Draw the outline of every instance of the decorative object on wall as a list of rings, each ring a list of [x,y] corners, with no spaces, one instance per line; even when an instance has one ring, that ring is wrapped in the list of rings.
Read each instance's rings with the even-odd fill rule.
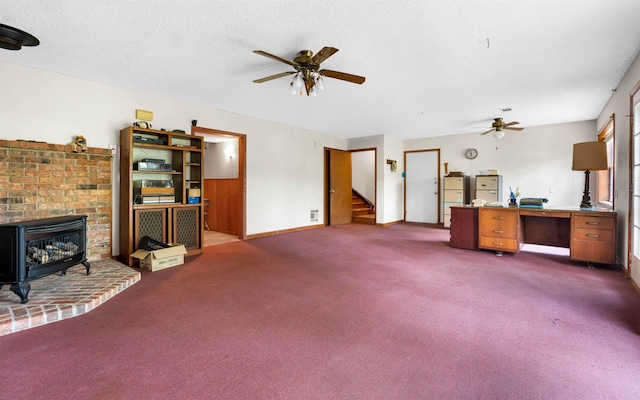
[[[476,149],[472,148],[465,150],[465,156],[466,158],[471,160],[475,159],[478,155],[478,151]]]
[[[78,153],[87,151],[87,144],[86,139],[81,135],[77,135],[79,136],[76,136],[74,141],[72,144],[72,151]]]
[[[593,207],[591,201],[589,183],[589,179],[590,171],[599,170],[604,170],[608,169],[608,163],[606,143],[597,141],[595,142],[589,142],[577,143],[573,145],[573,157],[572,170],[585,171],[585,180],[583,196],[580,206],[581,209],[590,209]]]
[[[326,69],[319,69],[321,63],[338,51],[338,49],[331,47],[323,47],[315,56],[311,50],[304,50],[300,51],[298,56],[292,60],[288,60],[261,50],[254,50],[254,53],[282,62],[293,67],[296,71],[289,71],[269,76],[252,81],[255,83],[261,83],[275,79],[295,74],[294,78],[290,85],[290,90],[293,95],[302,95],[304,87],[307,96],[317,96],[318,92],[324,89],[324,76],[358,84],[365,83],[365,77],[345,73]]]
[[[397,167],[397,163],[396,160],[387,159],[386,162],[386,163],[390,165],[391,172],[396,172]]]
[[[146,121],[152,121],[153,119],[153,112],[139,109],[136,109],[136,119]]]
[[[2,24],[0,24],[0,48],[11,50],[20,50],[24,46],[38,46],[40,42],[37,38],[32,35],[28,33],[13,27]]]
[[[147,121],[137,121],[133,123],[134,128],[135,127],[137,127],[145,129],[151,129],[152,127],[151,123]]]

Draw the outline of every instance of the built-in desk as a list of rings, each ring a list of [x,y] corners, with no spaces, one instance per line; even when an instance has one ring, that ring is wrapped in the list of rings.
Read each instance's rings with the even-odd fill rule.
[[[571,259],[592,263],[615,264],[616,246],[616,213],[604,210],[556,209],[538,209],[487,207],[478,207],[476,226],[466,218],[457,218],[457,214],[469,216],[468,207],[452,207],[451,245],[458,248],[455,244],[460,242],[456,236],[461,232],[478,231],[478,248],[492,250],[499,253],[506,252],[518,253],[523,244],[534,244],[569,248]],[[460,226],[463,220],[468,226]],[[460,221],[459,225],[455,227],[455,221]]]

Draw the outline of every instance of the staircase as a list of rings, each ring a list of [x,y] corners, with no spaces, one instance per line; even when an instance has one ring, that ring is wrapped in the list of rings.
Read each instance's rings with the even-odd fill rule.
[[[364,199],[359,193],[352,189],[352,223],[375,225],[375,213],[373,204]]]

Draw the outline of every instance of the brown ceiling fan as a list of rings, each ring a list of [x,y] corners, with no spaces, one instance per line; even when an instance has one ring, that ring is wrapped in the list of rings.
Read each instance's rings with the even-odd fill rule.
[[[494,122],[492,124],[492,129],[491,129],[480,134],[483,135],[494,132],[493,137],[500,138],[504,136],[504,130],[522,131],[525,128],[512,126],[520,123],[515,121],[511,122],[505,123],[501,117],[497,117],[499,118],[494,118]]]
[[[292,60],[288,60],[261,50],[254,50],[255,53],[289,65],[293,67],[295,71],[288,71],[254,80],[253,83],[263,83],[275,79],[295,74],[295,76],[290,89],[293,94],[302,94],[303,87],[308,95],[312,96],[317,95],[317,91],[323,89],[323,77],[338,79],[358,84],[365,83],[365,77],[350,74],[342,72],[325,69],[320,69],[320,64],[339,50],[332,47],[323,47],[315,56],[311,50],[303,50]]]

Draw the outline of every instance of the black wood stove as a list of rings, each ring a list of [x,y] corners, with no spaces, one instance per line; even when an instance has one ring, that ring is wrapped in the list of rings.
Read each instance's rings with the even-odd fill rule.
[[[0,225],[0,289],[5,284],[11,284],[10,289],[20,297],[22,303],[27,303],[31,280],[61,271],[61,275],[65,275],[67,269],[81,263],[85,266],[87,275],[90,275],[90,265],[86,257],[86,222],[87,216],[65,216],[17,222]]]

